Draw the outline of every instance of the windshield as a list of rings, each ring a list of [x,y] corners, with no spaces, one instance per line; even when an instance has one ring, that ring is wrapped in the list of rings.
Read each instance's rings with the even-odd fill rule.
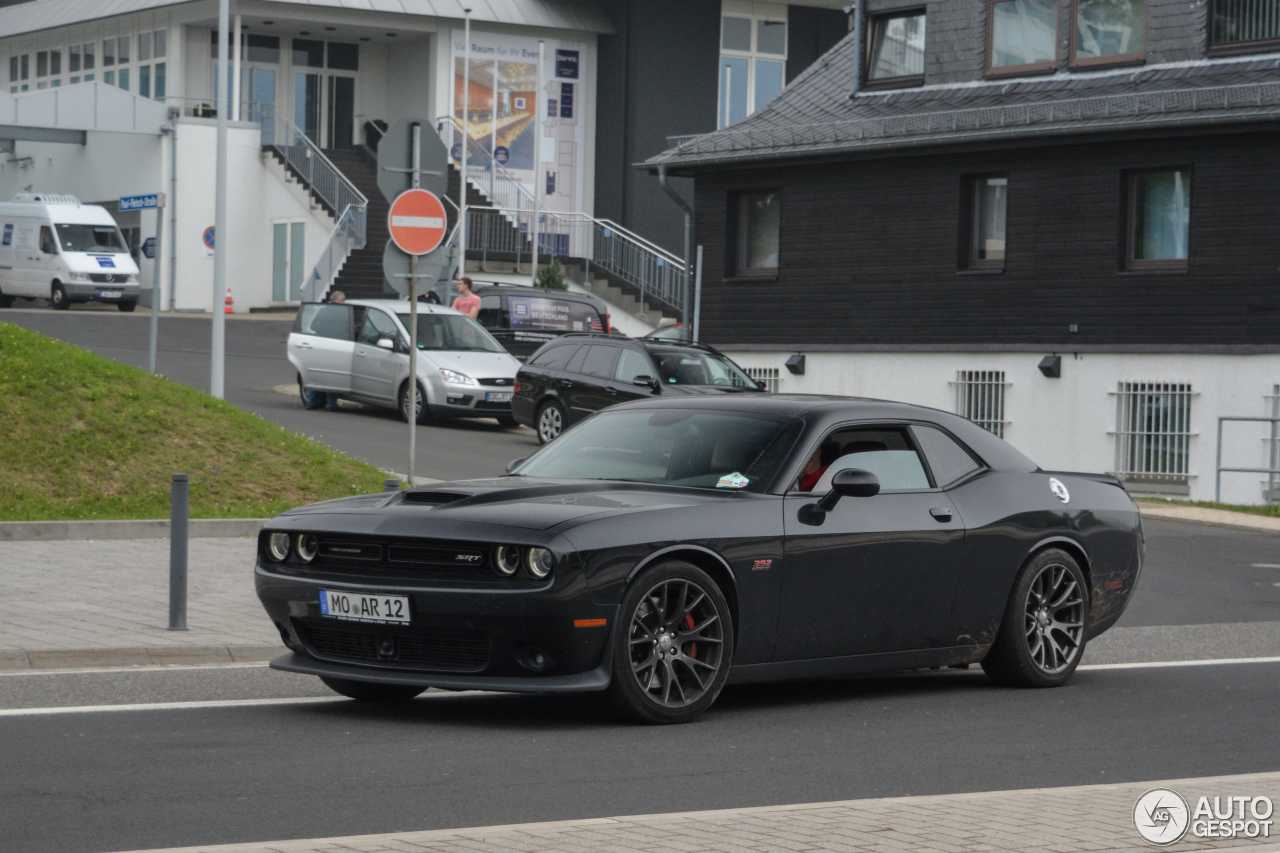
[[[57,224],[56,228],[63,250],[69,252],[85,252],[117,254],[127,251],[118,228],[113,225]]]
[[[418,317],[418,346],[420,350],[429,350],[505,352],[502,346],[477,322],[464,315],[420,313]],[[399,318],[405,329],[410,329],[410,314],[401,312]]]
[[[544,478],[621,480],[728,490],[764,492],[787,457],[801,427],[800,421],[735,412],[725,413],[681,409],[605,411],[589,419],[541,449],[513,471],[514,475]]]
[[[666,349],[657,347],[649,349],[659,370],[659,378],[662,384],[677,385],[710,385],[748,390],[760,390],[756,382],[731,360],[721,354],[685,349]]]

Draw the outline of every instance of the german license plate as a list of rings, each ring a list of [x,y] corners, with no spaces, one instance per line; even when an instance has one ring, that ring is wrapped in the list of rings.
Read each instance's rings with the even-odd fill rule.
[[[100,298],[121,298],[122,292],[118,290],[101,290],[99,293]]]
[[[337,619],[362,622],[402,624],[410,624],[409,601],[406,596],[360,594],[322,589],[318,591],[321,615]]]
[[[486,402],[510,402],[512,396],[512,392],[486,392]]]

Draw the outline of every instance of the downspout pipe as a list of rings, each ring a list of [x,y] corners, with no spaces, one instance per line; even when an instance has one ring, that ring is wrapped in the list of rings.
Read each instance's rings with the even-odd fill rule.
[[[658,183],[683,211],[685,219],[684,237],[685,287],[683,313],[683,321],[686,327],[686,334],[691,335],[693,319],[692,291],[693,275],[691,250],[695,217],[692,207],[668,184],[666,164],[658,165]]]

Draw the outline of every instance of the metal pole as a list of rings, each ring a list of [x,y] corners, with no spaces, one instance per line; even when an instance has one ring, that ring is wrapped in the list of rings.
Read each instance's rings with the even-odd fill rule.
[[[231,115],[231,120],[241,121],[241,102],[240,98],[242,61],[242,16],[238,13],[234,19],[233,33],[235,41],[232,48],[232,52]]]
[[[161,274],[162,274],[162,241],[165,201],[164,194],[159,192],[157,201],[156,214],[156,227],[154,253],[154,277],[151,302],[151,314],[149,334],[149,351],[148,370],[154,375],[157,371],[158,314],[159,310]]]
[[[543,181],[541,161],[541,146],[543,113],[546,94],[544,91],[543,78],[544,41],[539,40],[533,129],[535,133],[533,175],[534,189],[530,231],[532,236],[531,251],[531,284],[536,286],[537,282],[539,249],[538,243],[539,225],[539,214]]]
[[[470,45],[470,8],[464,8],[464,73],[462,126],[463,134],[461,156],[459,212],[460,276],[466,274],[467,226],[468,152],[470,139],[469,130],[469,89]]]
[[[187,631],[188,528],[189,506],[189,474],[176,472],[172,477],[171,489],[170,560],[169,630]]]
[[[696,343],[700,340],[700,318],[702,287],[703,253],[703,246],[698,244],[696,252],[696,271],[694,291],[695,295],[692,329],[692,341]]]
[[[409,438],[409,452],[407,482],[411,489],[415,484],[417,405],[417,364],[418,312],[417,291],[418,255],[410,255],[409,295],[410,303],[410,342],[408,404]],[[416,189],[420,188],[421,124],[415,122],[411,124],[411,188]],[[424,389],[422,405],[427,406]]]
[[[731,98],[732,66],[725,64],[725,106],[723,112],[721,127],[728,127],[730,123],[731,109]]]
[[[169,112],[170,124],[172,128],[170,136],[171,149],[170,158],[170,199],[173,203],[171,216],[172,234],[177,235],[176,204],[177,170],[176,166],[177,150],[177,128],[180,115],[180,108],[170,107]],[[175,245],[170,253],[170,293],[169,308],[172,313],[176,307],[177,255],[175,238]]]
[[[1223,418],[1219,416],[1218,423],[1215,474],[1215,494],[1214,503],[1220,503],[1220,496],[1222,448]]]
[[[498,61],[495,57],[493,65],[493,79],[491,111],[490,188],[490,203],[494,206],[499,206],[496,197],[496,175],[497,165],[496,156],[498,87],[498,80],[499,68]]]
[[[218,87],[215,198],[215,238],[213,295],[212,304],[211,369],[210,394],[215,398],[224,398],[225,342],[225,317],[222,304],[226,289],[228,236],[227,229],[228,107],[227,76],[229,44],[229,0],[219,0],[219,58],[217,71],[221,83]]]

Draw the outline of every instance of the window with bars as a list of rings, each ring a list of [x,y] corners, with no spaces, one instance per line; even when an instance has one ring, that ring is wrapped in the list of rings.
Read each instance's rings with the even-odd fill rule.
[[[1267,451],[1267,467],[1275,470],[1280,469],[1280,422],[1272,421],[1268,426]],[[1263,499],[1269,503],[1280,503],[1280,474],[1271,473],[1263,482]],[[1268,414],[1271,418],[1280,418],[1280,384],[1275,384],[1272,389],[1272,393],[1265,396]]]
[[[956,412],[997,436],[1003,438],[1008,422],[1005,418],[1005,392],[1009,384],[1003,371],[958,370],[954,384],[956,391]]]
[[[775,393],[779,390],[780,372],[779,368],[751,367],[743,367],[744,371],[755,381],[763,383],[765,390],[771,393]]]
[[[1175,483],[1185,483],[1189,476],[1189,441],[1192,436],[1191,423],[1192,386],[1188,383],[1168,382],[1119,382],[1117,392],[1117,456],[1115,473],[1125,479]]]
[[[1271,49],[1280,39],[1280,6],[1273,0],[1212,0],[1211,43],[1213,48],[1230,52],[1254,49]]]

